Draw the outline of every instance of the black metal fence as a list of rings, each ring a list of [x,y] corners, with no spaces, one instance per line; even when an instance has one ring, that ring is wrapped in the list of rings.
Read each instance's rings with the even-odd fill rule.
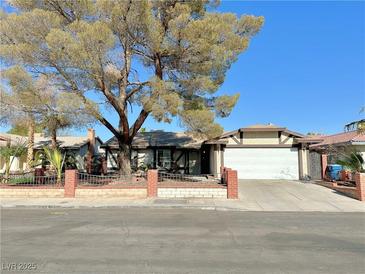
[[[124,175],[123,174],[103,175],[94,175],[86,173],[79,173],[78,178],[78,186],[109,186],[111,187],[115,186],[136,185],[144,185],[146,182],[146,174],[144,173]]]
[[[63,173],[59,179],[56,174],[40,176],[36,175],[32,172],[28,172],[30,173],[16,174],[11,174],[7,176],[2,174],[0,176],[0,186],[9,186],[7,187],[15,186],[19,186],[24,187],[22,186],[33,187],[38,187],[42,186],[47,187],[62,187],[64,184],[64,175]]]

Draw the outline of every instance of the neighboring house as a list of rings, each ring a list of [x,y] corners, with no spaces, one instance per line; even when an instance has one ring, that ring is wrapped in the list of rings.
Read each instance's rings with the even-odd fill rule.
[[[100,153],[104,152],[99,148],[103,143],[99,137],[95,137],[95,131],[92,129],[88,129],[87,136],[58,136],[57,139],[58,145],[62,150],[74,155],[77,161],[77,166],[79,170],[86,170],[86,157],[89,151],[94,155],[102,154]],[[26,144],[27,142],[27,137],[16,135],[4,133],[0,133],[0,147],[7,144],[5,143],[10,141],[13,145],[16,142]],[[48,146],[52,143],[50,137],[47,137],[42,134],[35,134],[34,139],[34,148],[35,152],[42,149],[44,146]],[[26,170],[26,156],[20,158],[14,159],[11,169],[11,171]],[[5,166],[3,162],[4,161],[0,161],[0,172],[5,170]],[[5,141],[1,141],[2,139]]]
[[[26,145],[27,139],[26,137],[18,135],[12,134],[0,133],[0,147],[10,146],[21,145]],[[11,165],[10,166],[10,171],[16,171],[22,169],[26,162],[26,155],[21,156],[23,157],[11,157],[10,160]],[[1,173],[5,172],[5,166],[6,166],[4,158],[0,156],[0,173]]]
[[[317,142],[311,144],[308,148],[312,151],[315,151],[319,153],[328,155],[328,164],[335,164],[337,160],[343,158],[351,152],[359,152],[365,160],[365,134],[358,131],[350,131],[332,135],[324,136],[319,137]]]
[[[306,146],[299,142],[304,135],[270,124],[268,125],[256,125],[225,133],[220,137],[210,140],[200,140],[184,133],[157,131],[138,133],[132,144],[132,164],[135,168],[145,166],[175,172],[189,174],[210,174],[219,175],[221,167],[225,166],[238,170],[238,177],[244,179],[297,179],[307,177],[309,172],[307,160],[309,152]],[[106,149],[109,168],[116,168],[116,155],[118,148],[115,138],[112,138],[101,147]]]

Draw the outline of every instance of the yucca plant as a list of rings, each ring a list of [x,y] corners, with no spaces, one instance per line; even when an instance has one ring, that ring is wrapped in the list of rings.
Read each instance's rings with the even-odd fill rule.
[[[338,159],[336,163],[343,166],[343,167],[348,169],[352,171],[353,172],[359,172],[363,171],[363,168],[364,160],[362,156],[359,152],[352,152],[344,156],[343,154],[344,158],[345,159],[339,160]]]
[[[57,174],[57,183],[60,184],[61,180],[62,173],[62,169],[64,162],[64,157],[60,151],[56,148],[55,149],[51,149],[47,147],[44,147],[43,150],[47,159],[54,169],[56,170]]]

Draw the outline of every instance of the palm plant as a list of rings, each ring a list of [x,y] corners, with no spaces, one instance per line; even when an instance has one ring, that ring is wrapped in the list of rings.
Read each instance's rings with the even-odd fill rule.
[[[53,148],[51,149],[47,147],[44,147],[43,150],[47,159],[54,169],[56,170],[57,174],[57,183],[60,184],[61,180],[62,173],[62,169],[64,162],[64,156],[57,148]]]
[[[362,156],[359,152],[351,152],[351,153],[347,155],[343,155],[344,157],[344,159],[339,160],[338,159],[336,163],[343,166],[343,167],[347,168],[353,172],[359,172],[363,171],[363,168],[364,160]]]

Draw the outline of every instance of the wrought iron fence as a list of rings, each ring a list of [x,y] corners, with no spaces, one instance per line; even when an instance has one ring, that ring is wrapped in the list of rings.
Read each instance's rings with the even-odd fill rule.
[[[81,186],[109,186],[113,187],[113,186],[138,185],[142,185],[146,183],[146,174],[144,173],[124,175],[123,174],[101,175],[94,175],[86,173],[79,173],[78,178],[78,185]]]
[[[189,183],[216,184],[220,184],[221,180],[209,174],[201,174],[197,175],[187,174],[177,174],[173,173],[159,172],[158,175],[158,182],[161,183]]]
[[[46,187],[60,187],[64,185],[64,174],[61,175],[61,178],[58,178],[58,176],[54,174],[50,175],[40,176],[36,175],[32,172],[28,172],[30,173],[16,174],[11,174],[7,176],[2,174],[1,176],[0,174],[0,186],[5,186],[12,187],[10,186],[31,187],[43,186]]]

